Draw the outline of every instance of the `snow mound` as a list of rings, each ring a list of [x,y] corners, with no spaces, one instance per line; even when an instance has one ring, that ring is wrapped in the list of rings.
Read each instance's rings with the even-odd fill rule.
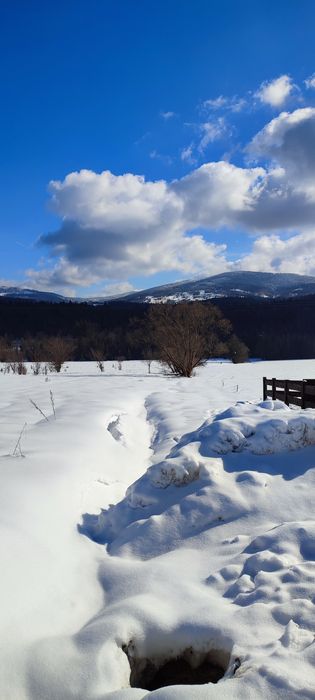
[[[28,397],[44,408],[50,402],[45,377],[28,375],[20,377],[1,374],[0,410],[1,549],[1,611],[0,698],[6,700],[265,700],[315,700],[315,520],[314,516],[315,450],[313,443],[313,411],[286,408],[281,402],[234,403],[236,397],[248,400],[260,394],[262,376],[313,376],[315,361],[236,365],[210,362],[189,381],[148,373],[143,363],[124,363],[123,373],[108,363],[102,376],[93,365],[71,365],[68,372],[49,379],[56,399],[57,420],[39,421]],[[29,425],[23,436],[24,459],[9,459],[24,421]],[[79,536],[75,526],[87,510],[79,531],[91,538]],[[219,680],[213,665],[221,667]]]
[[[240,402],[205,422],[195,431],[184,435],[164,460],[149,467],[145,473],[127,489],[125,498],[119,503],[95,516],[85,514],[80,531],[99,543],[107,543],[111,553],[119,553],[127,547],[128,551],[144,559],[149,557],[153,546],[158,553],[170,550],[181,540],[189,538],[205,530],[245,515],[266,498],[261,490],[267,487],[266,476],[255,471],[239,470],[239,464],[235,465],[238,470],[231,478],[227,478],[223,460],[217,453],[225,454],[229,452],[246,453],[269,455],[298,449],[315,443],[315,411],[304,411],[292,410],[280,401],[267,401],[258,403]]]
[[[247,545],[234,562],[234,566],[228,569],[224,567],[215,577],[210,577],[208,584],[217,586],[223,596],[232,600],[234,604],[244,607],[252,605],[256,603],[275,604],[273,613],[275,618],[279,617],[285,622],[289,622],[284,612],[284,606],[292,600],[299,601],[299,622],[312,626],[315,621],[315,613],[310,614],[310,601],[314,605],[315,599],[314,587],[315,565],[315,521],[306,521],[285,523],[274,527],[265,533],[256,537]]]
[[[174,456],[186,444],[193,442],[200,442],[200,450],[203,455],[211,455],[211,453],[224,454],[231,452],[237,452],[248,451],[254,454],[271,454],[298,449],[315,443],[315,412],[311,410],[299,410],[291,409],[280,401],[267,400],[259,403],[239,402],[234,406],[215,416],[215,418],[206,420],[199,429],[184,436],[170,455]]]
[[[230,661],[223,666],[225,673],[217,683],[191,686],[189,697],[198,699],[251,698],[312,698],[315,685],[315,599],[314,588],[315,566],[315,522],[312,518],[315,477],[315,452],[304,448],[315,443],[315,412],[291,409],[278,401],[239,403],[207,420],[196,430],[182,436],[164,460],[152,465],[127,491],[124,500],[96,516],[85,516],[81,531],[106,545],[106,565],[101,568],[100,581],[106,593],[106,606],[98,621],[104,638],[118,640],[130,663],[130,699],[134,690],[142,686],[164,700],[188,697],[180,680],[176,686],[157,690],[171,676],[192,679],[192,671],[187,665],[187,649],[193,649],[199,674],[206,670],[202,663],[209,650],[222,650]],[[287,481],[284,476],[290,453],[299,449],[304,471]],[[260,459],[267,465],[272,458],[282,465],[282,472],[275,475],[254,469]],[[234,471],[225,469],[229,452],[233,452]],[[243,467],[249,456],[252,466],[250,470]],[[111,687],[116,690],[116,679]]]

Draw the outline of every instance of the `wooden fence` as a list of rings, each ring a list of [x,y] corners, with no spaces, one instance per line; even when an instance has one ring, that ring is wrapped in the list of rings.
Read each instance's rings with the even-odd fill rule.
[[[289,405],[290,404],[297,405],[303,409],[308,408],[315,408],[315,379],[291,380],[279,380],[275,378],[269,379],[265,377],[263,379],[263,397],[265,401],[267,398],[278,399]]]

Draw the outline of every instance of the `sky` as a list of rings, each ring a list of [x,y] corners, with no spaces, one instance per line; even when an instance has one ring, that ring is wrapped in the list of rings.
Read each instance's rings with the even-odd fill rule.
[[[0,199],[0,284],[23,286],[77,296],[111,295],[183,279],[200,278],[235,269],[315,274],[315,60],[314,49],[315,3],[311,0],[88,0],[3,0],[0,4],[0,84],[1,88],[0,131],[1,176]]]

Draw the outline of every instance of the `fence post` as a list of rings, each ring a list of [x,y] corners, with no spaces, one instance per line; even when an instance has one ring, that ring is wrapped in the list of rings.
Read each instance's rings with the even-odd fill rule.
[[[285,380],[285,386],[284,390],[285,394],[285,404],[288,405],[289,405],[289,389],[288,380]]]
[[[272,399],[275,400],[276,398],[276,378],[272,378]]]
[[[267,398],[267,378],[265,377],[263,377],[263,400],[265,401]]]
[[[302,409],[305,409],[305,391],[306,385],[305,381],[302,381],[301,399],[301,405]]]

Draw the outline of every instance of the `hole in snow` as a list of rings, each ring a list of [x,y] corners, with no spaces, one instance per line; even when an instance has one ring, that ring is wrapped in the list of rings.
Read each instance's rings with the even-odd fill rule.
[[[122,438],[123,436],[120,430],[119,431],[120,421],[120,416],[114,415],[110,420],[107,426],[107,429],[115,440],[119,442]]]
[[[123,651],[127,654],[131,669],[130,680],[130,686],[134,688],[139,688],[151,691],[168,686],[175,685],[195,685],[213,683],[217,683],[224,675],[230,663],[230,654],[224,651],[211,650],[207,652],[196,652],[191,648],[187,649],[182,653],[176,657],[170,658],[161,657],[149,658],[137,658],[133,655],[134,651],[132,643],[131,645],[123,647]],[[239,663],[234,671],[238,668]]]

